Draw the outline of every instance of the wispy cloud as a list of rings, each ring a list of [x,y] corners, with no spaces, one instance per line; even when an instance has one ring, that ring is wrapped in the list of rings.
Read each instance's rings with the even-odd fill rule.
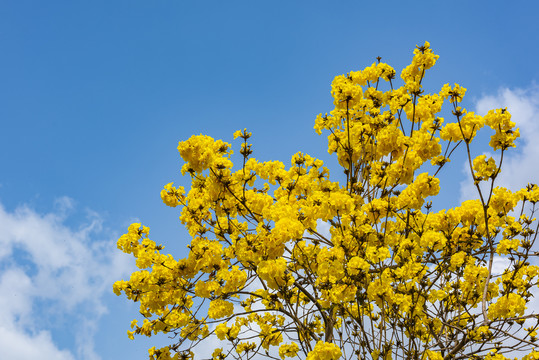
[[[114,252],[114,235],[103,235],[102,222],[98,214],[88,211],[85,219],[80,226],[67,225],[66,221],[74,210],[74,202],[67,197],[56,200],[54,212],[41,214],[26,206],[22,206],[9,213],[0,203],[0,310],[0,346],[3,355],[10,359],[33,359],[37,358],[67,360],[72,358],[94,360],[101,358],[95,352],[93,340],[98,320],[107,310],[102,300],[104,295],[110,291],[113,281],[126,275],[132,270],[128,257],[120,252]],[[73,334],[73,350],[62,349],[55,340],[54,331],[59,330]]]

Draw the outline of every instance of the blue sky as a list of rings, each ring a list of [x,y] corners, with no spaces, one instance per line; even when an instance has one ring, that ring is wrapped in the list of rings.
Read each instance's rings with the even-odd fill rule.
[[[131,222],[139,220],[152,228],[152,238],[178,257],[183,257],[189,239],[178,220],[178,211],[163,206],[158,192],[170,180],[187,186],[187,179],[181,179],[177,141],[202,133],[231,142],[233,131],[246,127],[253,132],[254,156],[262,160],[280,160],[288,164],[291,155],[300,150],[329,161],[325,136],[317,136],[313,129],[315,115],[331,110],[330,84],[333,76],[369,66],[379,56],[399,71],[409,63],[414,46],[428,40],[440,58],[426,80],[427,91],[438,91],[443,84],[456,82],[469,89],[464,106],[483,114],[491,108],[508,106],[523,131],[519,149],[507,159],[508,175],[500,180],[513,188],[539,179],[534,159],[539,155],[537,141],[539,116],[538,81],[539,26],[536,18],[539,5],[533,1],[374,2],[350,1],[205,1],[17,1],[0,3],[0,120],[3,135],[0,144],[0,285],[0,348],[10,351],[10,359],[30,359],[38,353],[48,359],[147,359],[147,348],[167,341],[160,339],[130,341],[125,334],[130,322],[138,313],[136,306],[112,294],[112,281],[127,277],[135,263],[116,249],[115,242]],[[461,200],[469,194],[458,158],[442,180],[450,191],[442,197],[442,206],[453,206],[458,193]]]

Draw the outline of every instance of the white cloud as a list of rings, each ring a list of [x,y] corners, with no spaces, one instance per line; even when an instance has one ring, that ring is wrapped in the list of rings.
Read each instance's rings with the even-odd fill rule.
[[[75,358],[93,360],[101,358],[95,352],[93,340],[99,317],[107,311],[101,298],[111,290],[111,283],[131,272],[130,258],[115,250],[115,235],[106,240],[98,240],[102,229],[102,222],[97,214],[89,211],[83,224],[77,228],[64,223],[75,207],[74,201],[66,197],[56,200],[53,213],[41,215],[24,205],[9,213],[0,205],[0,285],[0,347],[5,358],[22,360],[40,358],[66,360]],[[73,350],[60,349],[55,343],[54,331],[59,329],[72,335]]]
[[[511,262],[507,257],[495,256],[493,257],[492,274],[495,275],[501,275],[510,266]]]
[[[326,222],[320,219],[318,219],[317,222],[317,231],[323,236],[327,239],[330,239],[331,237],[330,231],[331,225],[330,226],[329,222]]]
[[[14,331],[0,326],[0,345],[2,348],[2,352],[8,359],[15,360],[43,359],[58,360],[73,360],[74,358],[70,352],[65,350],[59,350],[54,344],[51,338],[50,333],[46,331],[42,331],[34,335],[19,331]]]
[[[529,182],[534,183],[539,182],[539,166],[537,166],[539,155],[539,86],[533,85],[527,89],[514,89],[502,88],[494,95],[487,95],[480,98],[476,103],[475,113],[485,115],[490,109],[507,108],[512,115],[512,119],[520,130],[520,137],[517,141],[517,149],[511,148],[505,153],[501,172],[494,185],[505,187],[515,191],[526,186]],[[473,185],[468,166],[466,166],[467,179],[461,183],[461,201],[466,199],[477,198],[477,191]],[[498,163],[499,159],[499,150],[496,154],[487,152],[488,156],[492,156]]]

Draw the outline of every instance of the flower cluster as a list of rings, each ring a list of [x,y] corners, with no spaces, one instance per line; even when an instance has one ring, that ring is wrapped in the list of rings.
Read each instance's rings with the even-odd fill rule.
[[[401,71],[402,86],[394,87],[396,71],[380,60],[363,70],[337,76],[331,86],[334,109],[316,118],[314,127],[317,133],[327,132],[328,152],[336,155],[344,181],[335,181],[322,161],[300,151],[292,156],[289,167],[279,161],[262,162],[252,157],[251,133],[245,129],[234,132],[242,161],[237,168],[232,162],[232,144],[203,135],[193,136],[177,145],[184,163],[181,173],[192,178],[189,192],[169,182],[160,193],[165,205],[180,208],[180,220],[192,236],[185,259],[162,254],[163,247],[149,239],[149,228],[136,223],[118,241],[118,248],[134,256],[139,269],[129,280],[115,282],[113,291],[139,303],[144,322],[133,321],[128,337],[161,333],[173,335],[175,343],[158,350],[150,348],[150,359],[192,358],[192,349],[214,335],[223,346],[213,351],[212,359],[221,360],[229,357],[249,359],[263,352],[274,358],[299,357],[310,360],[350,358],[395,359],[503,358],[495,334],[505,334],[518,341],[517,325],[534,316],[526,313],[532,287],[538,285],[539,269],[529,261],[535,253],[532,248],[537,236],[536,205],[539,200],[539,187],[534,184],[515,192],[496,184],[505,152],[514,146],[519,133],[506,109],[493,110],[482,115],[467,111],[463,106],[466,90],[463,86],[446,84],[430,95],[425,93],[423,80],[438,58],[427,42],[414,50],[411,63]],[[438,174],[446,170],[454,153],[462,150],[466,157],[478,196],[450,209],[437,209],[433,202],[442,189]],[[473,154],[473,144],[484,127],[495,131],[490,140],[493,156]],[[503,257],[508,265],[501,274],[492,270],[498,257]],[[532,350],[529,340],[523,340],[519,349]],[[537,326],[531,327],[527,339],[535,339]],[[440,116],[446,104],[453,118]],[[533,350],[524,358],[539,358]]]

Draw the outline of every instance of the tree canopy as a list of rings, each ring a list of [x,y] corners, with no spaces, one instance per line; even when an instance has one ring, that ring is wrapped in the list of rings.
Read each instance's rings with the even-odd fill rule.
[[[513,148],[520,133],[507,109],[494,109],[480,116],[460,106],[467,90],[457,84],[444,84],[439,91],[427,94],[422,81],[438,59],[427,42],[414,50],[412,61],[400,74],[402,85],[397,87],[396,71],[379,59],[366,69],[336,76],[331,85],[334,109],[316,117],[314,128],[318,134],[327,133],[329,154],[336,154],[341,170],[333,181],[322,160],[300,152],[292,156],[289,168],[279,161],[259,162],[252,155],[251,134],[245,129],[234,133],[242,160],[234,167],[231,144],[201,134],[179,143],[178,151],[185,162],[180,172],[192,178],[189,192],[169,182],[160,193],[167,206],[182,208],[180,219],[191,235],[188,257],[179,259],[163,252],[164,247],[149,239],[149,227],[134,223],[118,241],[118,249],[134,255],[139,271],[133,273],[128,281],[116,281],[113,291],[139,303],[144,322],[133,321],[128,336],[166,333],[172,338],[170,346],[149,349],[150,359],[192,359],[197,348],[218,337],[220,345],[213,349],[212,359],[297,358],[311,360],[364,359],[503,359],[519,355],[524,359],[539,359],[539,352],[535,352],[539,317],[526,307],[538,282],[539,267],[531,264],[538,227],[534,214],[539,197],[539,187],[533,183],[515,192],[497,185],[505,153]],[[438,175],[451,171],[450,161],[456,150],[464,152],[477,196],[453,208],[433,211],[433,201],[441,190]],[[481,129],[492,129],[489,143],[494,155],[474,154],[471,144]],[[504,258],[507,265],[503,273],[494,272],[493,265],[496,258]],[[449,118],[440,117],[445,102]]]

